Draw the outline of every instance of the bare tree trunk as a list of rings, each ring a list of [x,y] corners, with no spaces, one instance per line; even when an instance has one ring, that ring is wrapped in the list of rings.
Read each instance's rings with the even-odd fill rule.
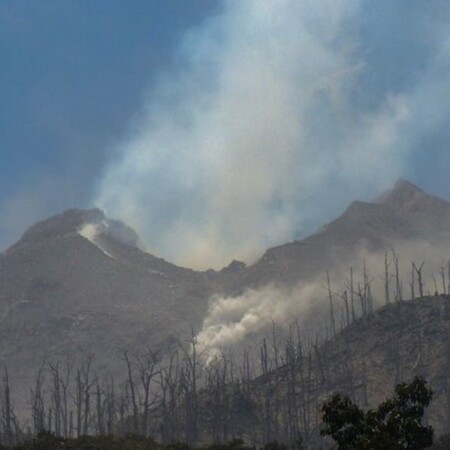
[[[441,266],[440,271],[442,286],[442,294],[446,296],[447,292],[446,286],[447,288],[446,278],[445,265],[443,260],[441,263]]]
[[[5,426],[5,440],[8,447],[13,445],[12,420],[13,415],[12,410],[11,402],[10,393],[9,379],[7,366],[5,366],[4,369],[3,385],[4,391],[4,405],[3,418]]]
[[[352,317],[352,321],[354,321],[356,320],[354,303],[354,292],[353,273],[353,269],[351,266],[350,271],[350,297],[351,303]]]
[[[104,406],[103,395],[98,378],[96,378],[95,382],[96,390],[95,388],[96,402],[96,407],[97,429],[97,433],[101,435],[105,435],[104,418]]]
[[[45,423],[45,406],[43,394],[43,366],[41,366],[38,371],[36,375],[35,384],[34,389],[31,389],[31,405],[33,424],[33,431],[35,435],[42,431],[44,431],[46,426]]]
[[[386,250],[385,255],[384,266],[385,272],[384,279],[385,299],[385,304],[389,304],[390,302],[390,289],[389,284],[390,278],[389,269],[390,263],[388,255],[388,253]]]
[[[143,436],[147,437],[149,432],[148,428],[149,426],[150,408],[155,404],[156,400],[151,398],[151,385],[155,376],[158,374],[157,365],[159,362],[159,357],[157,352],[150,349],[147,349],[142,356],[143,357],[137,356],[137,365],[142,386],[143,394],[142,408],[143,408],[141,416],[142,420],[141,427],[141,432]]]
[[[76,408],[76,423],[77,437],[88,434],[89,430],[90,408],[90,399],[91,389],[93,385],[93,382],[90,377],[90,372],[93,359],[93,354],[87,354],[80,368],[77,370],[75,378],[75,397],[74,401]]]
[[[332,294],[330,278],[329,272],[327,269],[326,276],[326,287],[328,295],[329,302],[330,308],[330,318],[332,333],[332,337],[336,336],[336,328],[334,311],[333,302],[333,294]]]
[[[61,421],[61,399],[60,392],[61,394],[60,381],[60,376],[59,361],[55,364],[49,363],[49,366],[52,378],[52,401],[54,417],[55,435],[61,435],[61,431],[60,427]]]
[[[138,435],[138,413],[137,396],[135,390],[135,386],[132,367],[127,351],[124,351],[124,358],[126,362],[128,373],[128,382],[130,389],[132,406],[133,408],[133,432]]]
[[[262,346],[260,350],[260,361],[262,374],[265,375],[269,372],[268,358],[268,354],[267,347],[266,339],[264,337],[263,341]]]
[[[422,272],[424,264],[424,260],[420,265],[418,268],[415,263],[413,263],[413,267],[417,275],[418,285],[420,298],[423,298],[424,294],[424,287],[422,279]]]
[[[113,425],[116,419],[115,391],[114,384],[114,380],[112,376],[111,376],[106,386],[106,412],[107,416],[106,423],[106,431],[108,435],[112,434],[113,429]]]
[[[276,335],[276,329],[274,321],[272,319],[272,343],[274,355],[274,361],[275,369],[277,370],[279,366],[278,355],[278,347]]]
[[[185,396],[186,422],[186,440],[189,445],[194,445],[198,440],[199,435],[198,428],[199,409],[198,398],[198,382],[201,375],[201,366],[198,353],[198,345],[196,335],[192,329],[191,338],[189,342],[189,350],[188,350],[180,344],[180,348],[184,355],[184,367],[182,381],[182,386]]]
[[[396,287],[396,301],[401,303],[402,299],[402,291],[400,275],[399,270],[399,256],[392,247],[391,253],[392,255],[392,260],[394,264],[395,275]]]
[[[411,299],[415,299],[415,275],[414,264],[412,264],[411,267],[411,280],[410,284],[411,294]]]

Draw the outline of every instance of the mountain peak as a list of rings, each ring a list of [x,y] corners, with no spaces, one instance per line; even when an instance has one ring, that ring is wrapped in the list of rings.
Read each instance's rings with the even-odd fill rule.
[[[105,216],[102,210],[96,208],[91,210],[73,209],[66,210],[62,213],[38,222],[27,229],[19,241],[26,242],[39,241],[58,236],[62,236],[72,232],[76,232],[80,227],[87,223],[98,223],[105,219]]]
[[[404,179],[399,179],[395,184],[393,190],[393,192],[401,193],[410,192],[408,193],[419,192],[423,193],[422,192],[424,191],[408,180]]]
[[[134,247],[139,247],[139,237],[133,229],[119,221],[108,219],[102,210],[95,208],[90,210],[76,209],[70,209],[33,225],[25,231],[21,238],[11,249],[19,247],[25,244],[31,244],[76,233],[81,234],[84,238],[86,233],[80,233],[88,227],[90,227],[90,234],[112,238],[115,241]]]
[[[401,179],[395,183],[394,187],[375,199],[374,202],[398,210],[404,210],[419,209],[426,206],[436,202],[441,202],[443,201],[426,193],[421,189],[409,181]]]

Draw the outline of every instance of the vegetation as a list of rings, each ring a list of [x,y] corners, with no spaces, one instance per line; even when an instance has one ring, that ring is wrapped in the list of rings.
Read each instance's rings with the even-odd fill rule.
[[[420,450],[431,446],[433,439],[433,432],[432,428],[421,423],[425,410],[432,398],[432,392],[426,385],[426,381],[416,377],[410,384],[403,383],[396,385],[394,397],[385,401],[379,405],[377,409],[364,412],[347,397],[336,394],[323,405],[323,421],[325,426],[321,434],[330,436],[337,443],[340,450],[400,450],[404,449],[413,450]]]
[[[392,381],[427,373],[430,346],[436,348],[435,334],[416,332],[426,319],[436,334],[439,326],[445,330],[450,320],[450,263],[441,267],[441,289],[444,296],[424,298],[419,309],[415,302],[406,302],[399,273],[398,254],[385,254],[384,275],[384,310],[374,318],[375,304],[371,284],[373,279],[365,263],[360,271],[350,270],[343,284],[335,289],[328,273],[324,285],[328,299],[329,315],[321,335],[306,340],[298,323],[294,321],[282,336],[273,326],[272,336],[263,340],[259,353],[223,354],[207,359],[193,334],[190,342],[180,343],[165,352],[148,349],[123,353],[124,379],[118,380],[97,371],[93,355],[85,354],[76,361],[46,360],[36,374],[25,405],[18,409],[6,367],[0,382],[0,444],[23,450],[38,448],[128,449],[159,448],[181,450],[213,441],[212,450],[244,448],[240,438],[255,445],[267,443],[266,450],[313,448],[322,444],[320,433],[322,410],[325,423],[324,434],[332,438],[342,449],[389,448],[422,449],[431,442],[431,429],[421,425],[422,414],[432,395],[424,383],[417,379],[411,384],[398,384],[394,397],[373,410],[366,412],[371,400],[371,367],[361,360],[361,352],[357,347],[372,318],[379,321],[372,334],[382,337],[377,343]],[[444,412],[443,420],[450,420],[450,390],[445,373],[439,378],[434,376],[436,396],[433,406]],[[424,293],[423,263],[411,265],[411,296]],[[324,395],[340,391],[350,397],[335,396],[322,407]],[[450,367],[450,352],[439,352],[443,354],[441,367]],[[337,333],[346,326],[352,335],[334,339]],[[438,448],[450,448],[444,439]],[[187,442],[175,445],[171,442]]]

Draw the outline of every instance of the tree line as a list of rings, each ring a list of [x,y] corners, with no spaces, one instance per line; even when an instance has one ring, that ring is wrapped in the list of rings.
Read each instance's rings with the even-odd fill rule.
[[[131,435],[148,439],[152,437],[166,447],[174,442],[184,442],[191,447],[209,442],[220,445],[241,439],[250,446],[260,446],[273,441],[290,448],[319,446],[324,441],[321,435],[324,401],[335,392],[344,392],[357,407],[369,408],[367,371],[371,368],[355,369],[351,354],[339,361],[333,355],[333,339],[337,333],[359,319],[368,317],[376,310],[372,286],[374,279],[364,263],[358,277],[351,267],[342,287],[337,290],[333,288],[330,275],[326,275],[324,285],[330,313],[325,320],[324,333],[305,339],[298,321],[292,322],[281,339],[274,325],[271,335],[263,339],[257,352],[244,351],[239,355],[225,352],[207,359],[193,334],[190,339],[165,350],[148,348],[122,353],[125,377],[119,380],[112,376],[99,374],[96,369],[94,355],[85,352],[79,362],[46,359],[38,370],[29,391],[27,410],[16,411],[8,369],[4,367],[0,392],[0,442],[6,446],[13,446],[46,432],[65,440],[76,440],[88,435],[113,436],[119,440]],[[404,284],[400,278],[399,255],[394,250],[385,254],[384,275],[384,304],[400,305],[405,301]],[[425,295],[424,264],[411,263],[410,295]],[[439,278],[434,278],[436,290],[448,295],[450,278],[449,265],[442,264]],[[402,356],[395,352],[396,346],[394,341],[392,349],[396,366],[396,381],[401,381]],[[444,380],[441,396],[448,396],[448,410],[444,411],[445,420],[450,420],[450,390],[448,381]]]

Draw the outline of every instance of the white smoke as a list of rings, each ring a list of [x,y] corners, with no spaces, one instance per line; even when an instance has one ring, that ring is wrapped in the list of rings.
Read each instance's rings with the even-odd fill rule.
[[[110,258],[115,259],[113,255],[110,254],[101,244],[98,239],[99,234],[102,232],[102,225],[97,223],[87,223],[79,227],[78,234],[86,239],[94,245],[104,254]]]
[[[201,331],[197,336],[197,341],[200,349],[210,358],[231,345],[244,341],[253,333],[264,332],[273,323],[286,325],[286,321],[295,317],[309,315],[313,303],[323,297],[324,292],[319,283],[303,283],[293,288],[277,287],[271,284],[260,289],[249,289],[243,295],[236,297],[220,297],[212,299],[209,310]]]
[[[225,350],[250,341],[253,335],[258,339],[269,333],[274,324],[283,332],[294,320],[299,326],[303,338],[316,339],[318,335],[323,339],[326,326],[330,330],[330,310],[326,272],[317,275],[317,280],[308,282],[301,281],[296,285],[289,288],[272,284],[256,289],[249,289],[238,297],[220,297],[212,298],[208,312],[197,338],[199,347],[207,358],[211,359]],[[395,274],[396,270],[394,259],[397,258],[401,292],[400,296],[402,300],[411,300],[412,262],[418,268],[422,266],[423,288],[424,295],[432,295],[436,292],[441,293],[450,293],[449,260],[448,248],[424,241],[397,242],[396,247],[387,250],[389,281],[389,299],[391,303],[397,301],[396,283]],[[358,283],[364,284],[364,270],[370,282],[373,307],[377,309],[385,304],[385,252],[369,252],[363,249],[344,263],[329,268],[330,284],[333,300],[333,307],[337,332],[346,324],[346,312],[343,297],[346,290],[350,302],[350,266],[353,270],[354,291],[358,290]],[[360,299],[354,294],[354,309],[358,319],[362,313]],[[417,274],[415,274],[414,285],[414,297],[419,297]],[[349,315],[352,307],[349,303]]]
[[[267,247],[291,239],[307,222],[316,224],[355,197],[363,198],[385,189],[407,171],[407,158],[416,141],[440,122],[419,103],[427,95],[439,98],[448,86],[449,78],[441,75],[432,88],[428,71],[435,73],[449,53],[444,45],[436,49],[436,58],[413,85],[401,92],[384,91],[376,103],[364,102],[365,93],[361,92],[360,77],[368,72],[359,27],[365,4],[364,0],[278,0],[225,1],[222,12],[185,36],[180,50],[178,72],[164,75],[153,90],[128,139],[117,149],[116,158],[107,166],[95,202],[111,216],[119,218],[133,226],[146,240],[149,250],[179,264],[197,268],[220,267],[235,258],[251,262]]]

